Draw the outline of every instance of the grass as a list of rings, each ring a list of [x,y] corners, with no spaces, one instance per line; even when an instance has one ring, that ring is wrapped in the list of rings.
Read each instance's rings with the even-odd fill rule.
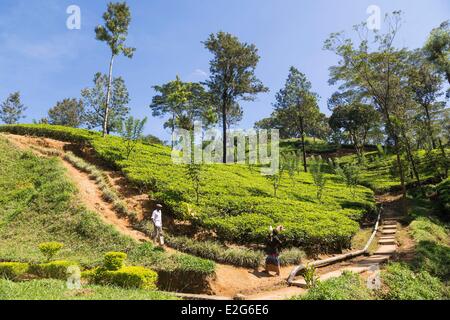
[[[164,146],[138,144],[134,153],[126,160],[124,143],[120,138],[111,136],[103,138],[97,133],[85,130],[45,125],[19,125],[15,126],[1,126],[0,130],[18,134],[38,135],[91,146],[98,157],[123,172],[129,181],[140,188],[149,190],[154,199],[165,204],[177,219],[194,221],[197,226],[215,231],[219,241],[231,241],[244,244],[253,243],[264,243],[267,236],[268,226],[282,224],[286,227],[285,236],[286,243],[293,246],[312,247],[322,250],[337,250],[350,246],[350,240],[359,228],[358,222],[364,214],[374,208],[373,192],[365,187],[357,187],[354,195],[335,175],[326,174],[327,181],[322,202],[317,200],[315,187],[310,173],[297,173],[294,178],[295,183],[285,175],[277,192],[277,197],[273,197],[273,188],[270,182],[255,169],[245,165],[224,165],[220,164],[207,166],[200,192],[200,200],[197,206],[192,183],[187,178],[183,167],[172,163],[170,149]]]
[[[450,246],[450,232],[447,225],[441,222],[435,218],[425,217],[419,217],[410,223],[410,232],[415,241],[419,242],[424,241],[433,242],[442,245]]]
[[[398,263],[393,263],[387,266],[386,270],[382,271],[382,280],[385,286],[384,290],[380,291],[379,294],[380,298],[390,300],[433,300],[450,299],[450,293],[449,288],[444,285],[438,278],[432,276],[426,271],[413,272],[407,265]]]
[[[414,199],[409,213],[412,220],[409,226],[409,233],[416,243],[414,260],[411,265],[414,271],[425,271],[445,282],[450,281],[450,270],[448,266],[450,265],[450,227],[448,223],[444,222],[439,219],[442,215],[432,215],[439,212],[440,208],[428,200],[420,199]]]
[[[177,298],[170,294],[161,292],[141,289],[124,289],[116,287],[91,285],[85,286],[79,290],[69,290],[66,286],[66,282],[58,280],[34,280],[19,283],[0,279],[0,300],[177,300]]]
[[[355,250],[359,250],[364,248],[371,235],[373,232],[373,228],[363,228],[358,231],[352,239],[351,249]],[[371,244],[368,249],[371,254],[376,251],[377,246],[378,246],[377,242],[377,238],[374,238]]]
[[[227,247],[215,241],[199,241],[188,237],[178,236],[180,237],[170,236],[166,236],[166,241],[168,245],[178,250],[221,263],[235,265],[235,266],[255,268],[263,264],[265,256],[263,251],[256,249],[251,249],[239,247]],[[282,251],[280,255],[280,263],[282,266],[299,264],[306,255],[304,251],[296,248],[290,248]]]
[[[17,150],[4,139],[0,139],[0,209],[0,261],[41,262],[44,258],[37,246],[43,242],[56,241],[64,244],[64,248],[58,253],[57,258],[79,262],[84,268],[100,265],[105,252],[119,251],[128,253],[128,263],[135,265],[143,265],[159,271],[209,276],[214,274],[215,268],[214,262],[184,254],[169,254],[154,247],[149,243],[139,244],[129,237],[122,235],[111,226],[104,224],[96,214],[85,209],[78,200],[76,187],[68,180],[59,158],[40,158],[29,152],[24,153]]]
[[[301,296],[294,297],[294,300],[368,300],[373,299],[372,292],[368,289],[366,285],[359,275],[351,272],[344,272],[341,276],[329,279],[322,282],[318,282],[313,288],[309,289],[307,293]]]

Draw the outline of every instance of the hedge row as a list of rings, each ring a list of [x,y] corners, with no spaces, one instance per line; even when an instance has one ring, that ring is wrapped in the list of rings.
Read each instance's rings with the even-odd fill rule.
[[[11,280],[19,280],[23,277],[28,274],[36,276],[40,278],[55,279],[67,279],[67,268],[71,266],[77,266],[79,263],[68,261],[62,261],[54,261],[46,263],[38,264],[33,264],[14,262],[6,262],[0,263],[0,277],[5,278]]]

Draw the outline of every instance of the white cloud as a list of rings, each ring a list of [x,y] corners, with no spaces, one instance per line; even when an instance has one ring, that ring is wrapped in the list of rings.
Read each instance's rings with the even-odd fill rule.
[[[190,81],[198,81],[205,80],[209,75],[208,73],[201,69],[195,69],[193,72],[188,75],[187,80]]]

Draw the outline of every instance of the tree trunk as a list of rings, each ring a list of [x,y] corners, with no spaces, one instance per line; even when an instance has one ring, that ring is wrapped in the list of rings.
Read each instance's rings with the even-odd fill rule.
[[[109,108],[111,96],[112,78],[113,65],[114,57],[114,53],[111,57],[109,69],[108,83],[107,92],[106,102],[105,106],[103,124],[103,130],[102,134],[103,138],[107,133],[108,135]]]
[[[436,149],[436,143],[434,138],[433,133],[431,122],[431,117],[429,111],[428,105],[424,104],[423,106],[425,110],[426,114],[427,122],[427,127],[430,137],[432,144],[432,148],[435,149]]]
[[[172,116],[172,131],[171,146],[172,151],[174,147],[174,143],[173,139],[175,128],[175,114],[173,111]]]
[[[422,183],[416,166],[416,163],[413,156],[412,152],[411,147],[405,133],[403,133],[404,138],[405,140],[405,144],[407,155],[411,164],[412,171],[415,177],[418,184],[420,190],[423,195],[425,195],[425,193],[422,187]]]
[[[300,130],[302,145],[303,162],[304,168],[304,172],[307,172],[306,152],[305,147],[304,127],[304,122],[303,117],[300,117]]]
[[[447,158],[446,154],[445,149],[440,138],[438,138],[439,147],[441,151],[443,158],[444,167],[445,173],[445,177],[448,177],[448,171]]]
[[[222,114],[222,118],[223,134],[223,163],[225,164],[227,161],[227,120],[226,116],[227,116],[226,110],[227,108],[227,104],[225,94],[223,98]]]
[[[394,147],[396,155],[396,159],[399,170],[400,179],[403,198],[406,199],[406,190],[405,179],[404,175],[403,166],[401,162],[400,154],[400,150],[398,142],[398,137],[396,133],[395,132],[390,119],[390,115],[388,111],[386,106],[385,105],[384,111],[388,128],[388,133],[390,130],[390,135],[391,135],[394,141]]]

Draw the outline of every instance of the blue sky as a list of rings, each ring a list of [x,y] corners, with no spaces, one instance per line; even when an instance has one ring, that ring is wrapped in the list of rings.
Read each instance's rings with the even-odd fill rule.
[[[139,117],[150,116],[146,131],[166,139],[170,136],[162,127],[163,119],[152,118],[148,106],[154,93],[151,86],[173,80],[178,73],[184,81],[204,81],[208,75],[210,55],[201,43],[210,33],[222,30],[238,36],[242,41],[253,43],[258,47],[261,58],[256,74],[270,89],[270,93],[260,94],[255,102],[244,103],[244,119],[240,126],[244,128],[251,128],[256,121],[271,114],[275,93],[283,86],[289,67],[294,65],[307,75],[317,93],[321,96],[320,105],[323,112],[328,112],[326,102],[335,89],[328,85],[328,68],[338,61],[332,53],[322,50],[323,43],[330,33],[345,30],[350,32],[353,25],[366,20],[368,16],[366,10],[369,5],[379,5],[382,14],[401,9],[404,13],[403,25],[396,44],[412,48],[421,47],[431,29],[450,17],[450,2],[446,0],[382,0],[342,0],[338,1],[274,0],[129,0],[133,18],[129,33],[128,45],[138,48],[133,60],[121,57],[116,60],[114,74],[124,78],[130,92],[132,114]],[[108,1],[98,0],[0,0],[0,100],[4,100],[10,92],[21,91],[23,101],[28,107],[26,122],[44,117],[49,109],[59,100],[70,97],[79,97],[80,90],[91,85],[94,74],[99,71],[107,72],[109,53],[106,45],[95,40],[94,27],[100,23]],[[81,30],[67,30],[66,25],[66,8],[73,3],[81,8]]]

